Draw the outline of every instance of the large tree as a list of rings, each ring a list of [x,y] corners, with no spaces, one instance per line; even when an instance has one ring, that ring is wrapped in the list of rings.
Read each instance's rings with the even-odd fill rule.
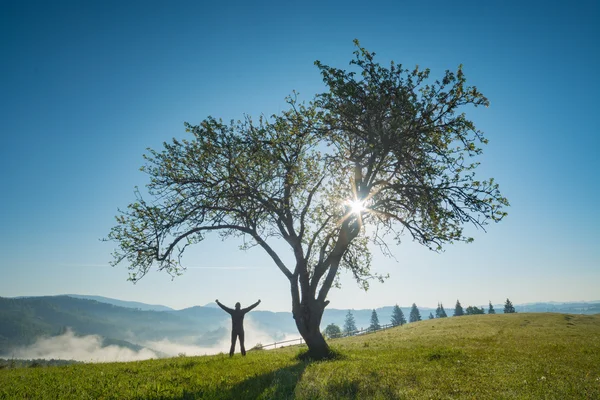
[[[320,331],[320,325],[328,294],[341,270],[348,270],[365,290],[371,278],[384,278],[370,272],[372,244],[389,255],[388,242],[399,241],[405,233],[434,251],[441,251],[444,244],[473,240],[463,233],[463,226],[470,223],[478,227],[503,219],[507,202],[492,179],[478,181],[473,174],[478,163],[470,158],[482,154],[481,146],[488,142],[461,110],[465,105],[488,106],[488,101],[474,86],[468,86],[461,67],[455,72],[447,71],[439,81],[429,82],[429,69],[405,69],[393,62],[386,68],[374,61],[374,56],[357,43],[350,72],[316,62],[328,90],[308,104],[299,103],[291,96],[288,109],[270,118],[250,119],[228,123],[209,117],[197,125],[185,124],[191,137],[164,143],[163,150],[148,150],[142,170],[148,174],[147,195],[136,190],[136,200],[117,216],[117,223],[108,238],[118,242],[112,265],[127,262],[132,282],[139,280],[154,266],[174,276],[185,271],[181,257],[187,246],[201,242],[212,231],[224,238],[241,236],[248,247],[257,246],[263,249],[289,281],[292,301],[291,306],[298,330],[307,343],[310,355],[316,359],[328,356],[329,348]],[[286,242],[295,262],[286,265],[273,243],[279,240]]]

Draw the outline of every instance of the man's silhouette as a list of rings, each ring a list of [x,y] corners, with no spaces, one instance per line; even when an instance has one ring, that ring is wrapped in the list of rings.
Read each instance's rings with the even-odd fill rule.
[[[239,337],[240,344],[242,356],[246,355],[244,344],[244,337],[243,320],[245,314],[253,309],[260,304],[261,300],[259,300],[255,303],[248,307],[243,309],[239,308],[242,307],[238,301],[235,305],[235,309],[229,308],[220,303],[217,298],[216,302],[222,309],[231,315],[232,321],[231,346],[229,355],[233,357],[237,337]]]

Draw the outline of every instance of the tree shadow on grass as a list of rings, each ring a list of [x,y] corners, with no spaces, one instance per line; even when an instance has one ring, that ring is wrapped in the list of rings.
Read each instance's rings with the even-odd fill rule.
[[[179,399],[183,400],[194,399],[293,399],[295,389],[305,369],[310,363],[310,361],[300,361],[288,367],[278,369],[258,375],[249,378],[232,386],[225,385],[212,388],[206,388],[193,392],[185,391]]]
[[[227,377],[223,377],[220,383],[209,383],[204,386],[198,387],[198,385],[184,389],[182,395],[146,395],[143,399],[164,400],[215,399],[264,399],[295,399],[295,390],[305,370],[313,361],[306,350],[301,350],[294,358],[295,363],[287,367],[275,369],[271,371],[255,375],[235,384],[227,383]],[[346,359],[345,355],[332,349],[328,356],[320,361]],[[183,369],[193,369],[196,363],[193,359],[183,365]]]

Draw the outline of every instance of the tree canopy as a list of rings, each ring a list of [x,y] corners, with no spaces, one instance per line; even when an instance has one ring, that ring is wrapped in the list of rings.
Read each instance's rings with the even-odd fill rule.
[[[229,123],[209,116],[197,125],[186,123],[187,138],[164,143],[161,150],[148,149],[142,169],[149,177],[146,193],[136,190],[136,200],[117,216],[117,223],[108,236],[118,244],[112,264],[126,262],[132,282],[139,280],[154,267],[175,276],[186,270],[181,258],[187,246],[199,243],[212,231],[224,238],[242,237],[245,248],[257,246],[264,250],[290,282],[292,309],[299,330],[316,358],[329,350],[319,328],[328,293],[341,270],[348,270],[365,290],[371,278],[385,279],[371,271],[371,250],[378,247],[389,255],[388,243],[400,241],[404,234],[433,250],[440,251],[445,244],[473,240],[462,232],[465,224],[483,227],[490,221],[499,222],[506,214],[503,209],[508,203],[492,178],[481,180],[475,178],[476,160],[487,140],[461,109],[465,106],[488,106],[488,100],[473,86],[468,86],[461,65],[456,72],[446,71],[440,80],[429,82],[430,69],[406,69],[392,62],[387,68],[374,61],[374,55],[355,42],[356,48],[350,72],[315,61],[328,90],[307,103],[299,102],[294,94],[288,100],[289,108],[276,115],[254,119],[249,116]],[[272,244],[281,240],[286,243],[295,261],[286,265]]]
[[[479,308],[476,306],[468,306],[465,311],[465,315],[470,315],[485,314],[485,309],[484,311],[483,307]]]
[[[342,336],[342,333],[340,327],[333,323],[331,323],[325,328],[324,333],[325,336],[330,339],[334,338],[338,338]]]

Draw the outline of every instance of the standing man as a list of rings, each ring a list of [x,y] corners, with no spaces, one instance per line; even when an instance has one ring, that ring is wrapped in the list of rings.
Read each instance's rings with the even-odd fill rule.
[[[242,307],[238,301],[235,305],[235,309],[229,308],[220,303],[217,298],[216,302],[222,309],[231,315],[232,321],[231,346],[229,355],[232,357],[234,353],[236,340],[239,335],[239,338],[242,356],[246,355],[244,344],[244,334],[243,323],[244,315],[248,312],[255,308],[261,301],[260,299],[255,303],[248,307],[243,309],[239,308]]]

